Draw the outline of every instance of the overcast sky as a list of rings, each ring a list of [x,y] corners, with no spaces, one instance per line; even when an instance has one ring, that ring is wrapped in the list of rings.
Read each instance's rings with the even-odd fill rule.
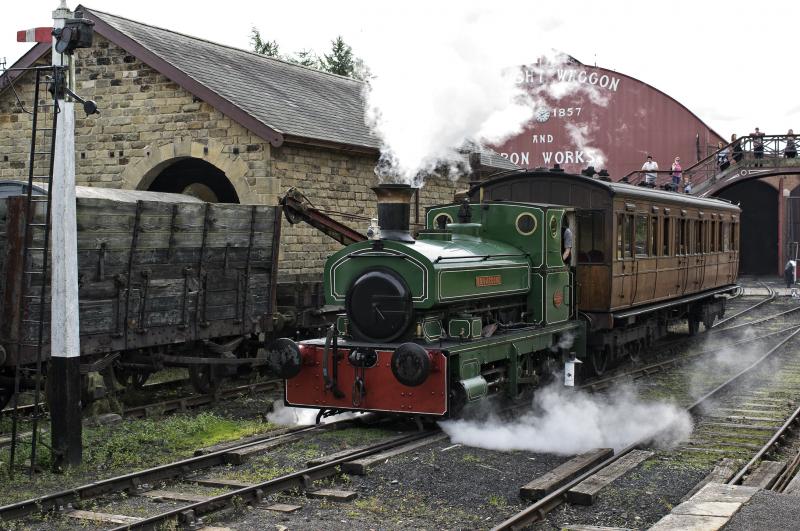
[[[756,125],[768,134],[782,134],[790,127],[800,132],[800,73],[797,25],[800,21],[800,0],[778,0],[767,3],[734,0],[606,1],[557,0],[528,2],[409,1],[306,0],[294,2],[231,0],[218,2],[163,0],[90,0],[88,7],[237,47],[248,48],[251,28],[257,27],[265,37],[277,40],[283,53],[310,47],[320,54],[328,50],[330,40],[341,34],[359,56],[369,57],[371,51],[387,44],[403,48],[411,42],[424,44],[427,33],[459,22],[443,5],[462,15],[474,5],[480,33],[473,40],[498,39],[509,41],[509,60],[514,64],[530,50],[529,61],[534,61],[542,49],[553,48],[568,53],[582,62],[612,69],[639,79],[676,98],[721,135],[748,134]],[[15,42],[16,30],[51,25],[51,13],[59,0],[4,0],[0,28],[0,61],[5,56],[10,67],[30,46]],[[419,82],[436,83],[437,79],[423,79]],[[78,4],[69,0],[70,9]]]

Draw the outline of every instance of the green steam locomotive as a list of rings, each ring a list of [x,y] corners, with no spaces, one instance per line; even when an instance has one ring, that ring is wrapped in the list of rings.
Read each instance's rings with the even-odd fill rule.
[[[562,239],[574,212],[562,206],[511,202],[463,202],[428,209],[425,228],[414,239],[409,231],[410,200],[415,190],[407,185],[383,185],[373,189],[378,197],[378,225],[370,227],[369,240],[346,246],[327,260],[324,276],[326,304],[344,307],[325,338],[296,343],[284,339],[271,350],[269,358],[273,370],[287,380],[285,402],[292,406],[317,408],[330,413],[344,410],[383,411],[432,416],[456,416],[470,403],[477,403],[490,394],[515,398],[566,362],[568,367],[585,356],[585,324],[576,318],[573,273],[565,262]]]

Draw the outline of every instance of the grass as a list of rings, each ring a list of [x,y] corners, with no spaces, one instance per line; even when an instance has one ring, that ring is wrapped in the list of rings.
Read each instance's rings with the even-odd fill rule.
[[[4,484],[0,492],[0,505],[10,503],[94,481],[103,478],[168,463],[179,459],[191,457],[196,449],[276,429],[275,425],[257,420],[233,420],[208,412],[192,416],[180,414],[158,419],[145,419],[127,420],[119,424],[95,427],[83,427],[83,464],[60,475],[49,471],[52,465],[50,453],[46,448],[40,446],[37,462],[43,471],[31,480],[25,472],[16,472],[13,477],[8,477],[8,448],[0,449],[0,483]],[[18,449],[16,461],[20,465],[29,455],[29,445],[23,443]]]
[[[195,449],[275,429],[273,425],[263,422],[250,420],[236,421],[220,417],[211,413],[204,412],[194,416],[178,415],[156,420],[147,419],[115,425],[98,427],[85,434],[84,441],[84,458],[86,465],[100,468],[141,467],[153,466],[164,461],[165,456],[173,460],[176,455],[191,456]]]

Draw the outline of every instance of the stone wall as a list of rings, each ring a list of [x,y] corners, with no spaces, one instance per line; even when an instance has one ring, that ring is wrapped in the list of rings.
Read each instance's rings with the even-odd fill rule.
[[[376,217],[375,195],[370,188],[378,183],[374,170],[376,156],[353,154],[323,149],[285,145],[272,150],[272,174],[285,190],[294,186],[306,195],[313,205],[321,209],[369,217]],[[309,267],[315,271],[320,271],[326,257],[342,247],[338,243],[305,224],[292,226],[284,221],[281,242],[281,265],[284,273],[303,274]],[[445,178],[430,178],[420,190],[420,222],[424,223],[424,207],[453,201],[455,184]],[[351,220],[333,214],[334,218],[364,233],[369,222]],[[413,206],[410,222],[414,222]]]
[[[284,145],[275,149],[268,143],[101,36],[96,35],[94,48],[76,51],[76,91],[83,97],[97,102],[101,114],[86,117],[76,105],[76,182],[83,185],[145,190],[160,171],[184,157],[200,158],[221,169],[232,183],[242,203],[276,204],[278,197],[289,187],[298,187],[317,206],[324,209],[370,216],[375,216],[374,195],[369,188],[377,183],[373,170],[377,155],[302,146]],[[0,93],[0,179],[26,179],[31,120],[21,107],[31,108],[34,76],[28,73],[14,84],[22,106],[10,89]],[[339,244],[307,226],[290,226],[285,222],[281,246],[281,271],[286,274],[318,274],[327,256],[339,248]],[[455,185],[445,179],[431,179],[420,193],[420,215],[424,215],[424,207],[452,200]],[[342,220],[363,231],[366,225]],[[49,63],[49,55],[41,63]]]

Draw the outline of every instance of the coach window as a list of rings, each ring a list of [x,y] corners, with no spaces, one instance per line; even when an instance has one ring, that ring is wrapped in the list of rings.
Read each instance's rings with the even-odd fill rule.
[[[662,234],[662,256],[669,256],[670,254],[669,250],[670,242],[670,232],[671,218],[667,216],[663,217]]]
[[[635,252],[636,256],[647,256],[648,252],[648,216],[644,215],[636,215],[635,236]]]
[[[617,235],[617,259],[632,258],[633,238],[632,232],[633,226],[633,215],[618,214]]]
[[[603,263],[605,259],[604,253],[606,248],[605,239],[605,234],[604,213],[601,211],[577,211],[578,229],[578,263]]]
[[[685,245],[685,226],[686,220],[682,219],[676,220],[674,233],[675,239],[674,238],[675,243],[674,250],[675,255],[682,255],[686,254]]]
[[[713,228],[711,233],[714,240],[713,252],[721,252],[721,239],[719,231],[720,222],[716,220],[711,223]]]
[[[722,251],[727,253],[730,249],[730,222],[722,222]]]
[[[700,254],[705,252],[705,237],[706,229],[705,231],[706,221],[699,220],[695,222],[696,229],[695,233],[696,239],[695,250],[695,254]]]
[[[649,237],[650,249],[648,254],[654,257],[658,255],[658,216],[651,216],[650,223]]]

